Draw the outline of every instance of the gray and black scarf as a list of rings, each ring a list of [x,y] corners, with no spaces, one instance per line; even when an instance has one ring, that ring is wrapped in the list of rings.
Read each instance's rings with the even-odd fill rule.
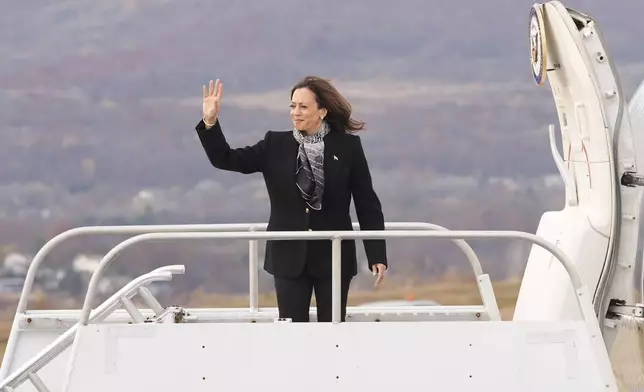
[[[293,134],[299,145],[296,170],[296,182],[302,197],[310,207],[316,210],[321,210],[322,206],[322,199],[324,188],[324,138],[330,130],[328,123],[323,120],[317,133],[312,135],[308,135],[297,130],[293,130]]]

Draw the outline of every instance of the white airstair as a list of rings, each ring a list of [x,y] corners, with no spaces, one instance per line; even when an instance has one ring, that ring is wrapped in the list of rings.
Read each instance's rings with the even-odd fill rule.
[[[351,388],[397,386],[416,388],[427,384],[427,366],[437,369],[431,378],[438,386],[447,381],[457,390],[472,385],[499,389],[499,371],[513,388],[536,386],[542,380],[544,389],[563,384],[569,390],[591,390],[598,382],[614,385],[610,364],[588,293],[571,261],[561,252],[535,235],[521,232],[466,232],[448,231],[426,223],[388,223],[385,232],[264,232],[265,225],[228,225],[112,227],[87,227],[70,230],[53,239],[36,256],[31,266],[2,368],[8,375],[0,385],[6,389],[44,391],[181,390],[244,389],[254,386],[289,388],[283,385],[285,378],[314,378],[320,390],[347,390]],[[162,308],[145,287],[152,282],[171,279],[173,274],[184,272],[181,266],[164,267],[139,277],[92,311],[91,307],[98,283],[109,264],[126,248],[144,242],[174,239],[197,240],[240,239],[249,241],[251,270],[257,272],[257,240],[303,238],[332,239],[334,250],[334,268],[339,261],[337,251],[342,238],[423,238],[427,237],[453,239],[466,254],[475,272],[483,301],[480,306],[440,306],[388,308],[349,308],[347,323],[339,323],[338,301],[334,302],[333,323],[276,323],[277,310],[257,307],[257,280],[251,272],[251,307],[236,309],[184,309],[177,307]],[[478,259],[463,238],[496,238],[528,240],[551,252],[570,274],[584,318],[576,321],[523,323],[501,320],[489,277],[482,270]],[[76,235],[147,232],[124,241],[105,255],[91,279],[83,309],[78,312],[25,311],[35,271],[54,246]],[[565,366],[555,372],[559,377],[549,373],[571,354],[560,347],[573,351],[576,370],[595,377],[570,377]],[[150,309],[136,310],[129,298],[140,292]],[[324,357],[328,367],[314,368],[310,355]],[[371,375],[372,363],[386,363],[385,370]],[[254,363],[253,377],[242,377],[248,369],[247,361]],[[286,365],[290,368],[285,375],[279,368]]]

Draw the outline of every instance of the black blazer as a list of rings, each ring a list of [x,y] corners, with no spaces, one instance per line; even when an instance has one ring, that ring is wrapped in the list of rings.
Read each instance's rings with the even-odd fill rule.
[[[241,148],[231,148],[225,138],[219,121],[211,128],[207,130],[202,119],[196,126],[196,131],[209,160],[215,168],[247,174],[262,172],[270,201],[270,214],[267,231],[327,230],[353,230],[350,214],[350,202],[353,197],[361,230],[384,230],[384,220],[380,201],[373,188],[369,167],[359,137],[333,128],[325,137],[325,154],[324,158],[325,184],[321,211],[310,210],[296,187],[295,176],[298,144],[290,131],[268,131],[262,139],[254,145]],[[264,270],[277,277],[296,277],[306,269],[314,276],[326,277],[331,275],[331,240],[275,240],[266,242]],[[356,275],[357,271],[355,240],[342,240],[342,276],[347,277]],[[387,264],[385,240],[363,240],[369,266],[378,263]]]

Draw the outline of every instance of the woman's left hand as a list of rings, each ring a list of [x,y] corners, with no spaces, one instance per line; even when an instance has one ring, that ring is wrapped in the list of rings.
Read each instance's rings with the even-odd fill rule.
[[[372,271],[374,276],[378,275],[377,276],[376,283],[375,281],[374,287],[376,287],[382,282],[384,278],[384,274],[387,268],[384,264],[379,263],[372,266]]]

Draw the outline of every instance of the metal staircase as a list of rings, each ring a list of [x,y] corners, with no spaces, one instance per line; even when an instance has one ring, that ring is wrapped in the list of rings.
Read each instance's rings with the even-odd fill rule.
[[[152,282],[170,281],[175,274],[182,274],[186,271],[183,265],[173,265],[159,268],[136,278],[122,288],[92,311],[88,320],[93,323],[99,323],[110,315],[121,306],[125,309],[130,316],[132,321],[136,323],[151,322],[167,322],[166,310],[161,306],[148,287]],[[49,363],[72,344],[79,325],[78,322],[36,355],[0,382],[0,390],[7,392],[12,392],[23,383],[28,380],[38,392],[52,392],[36,373]],[[145,318],[132,302],[132,298],[138,294],[154,313],[156,317],[152,318]]]

